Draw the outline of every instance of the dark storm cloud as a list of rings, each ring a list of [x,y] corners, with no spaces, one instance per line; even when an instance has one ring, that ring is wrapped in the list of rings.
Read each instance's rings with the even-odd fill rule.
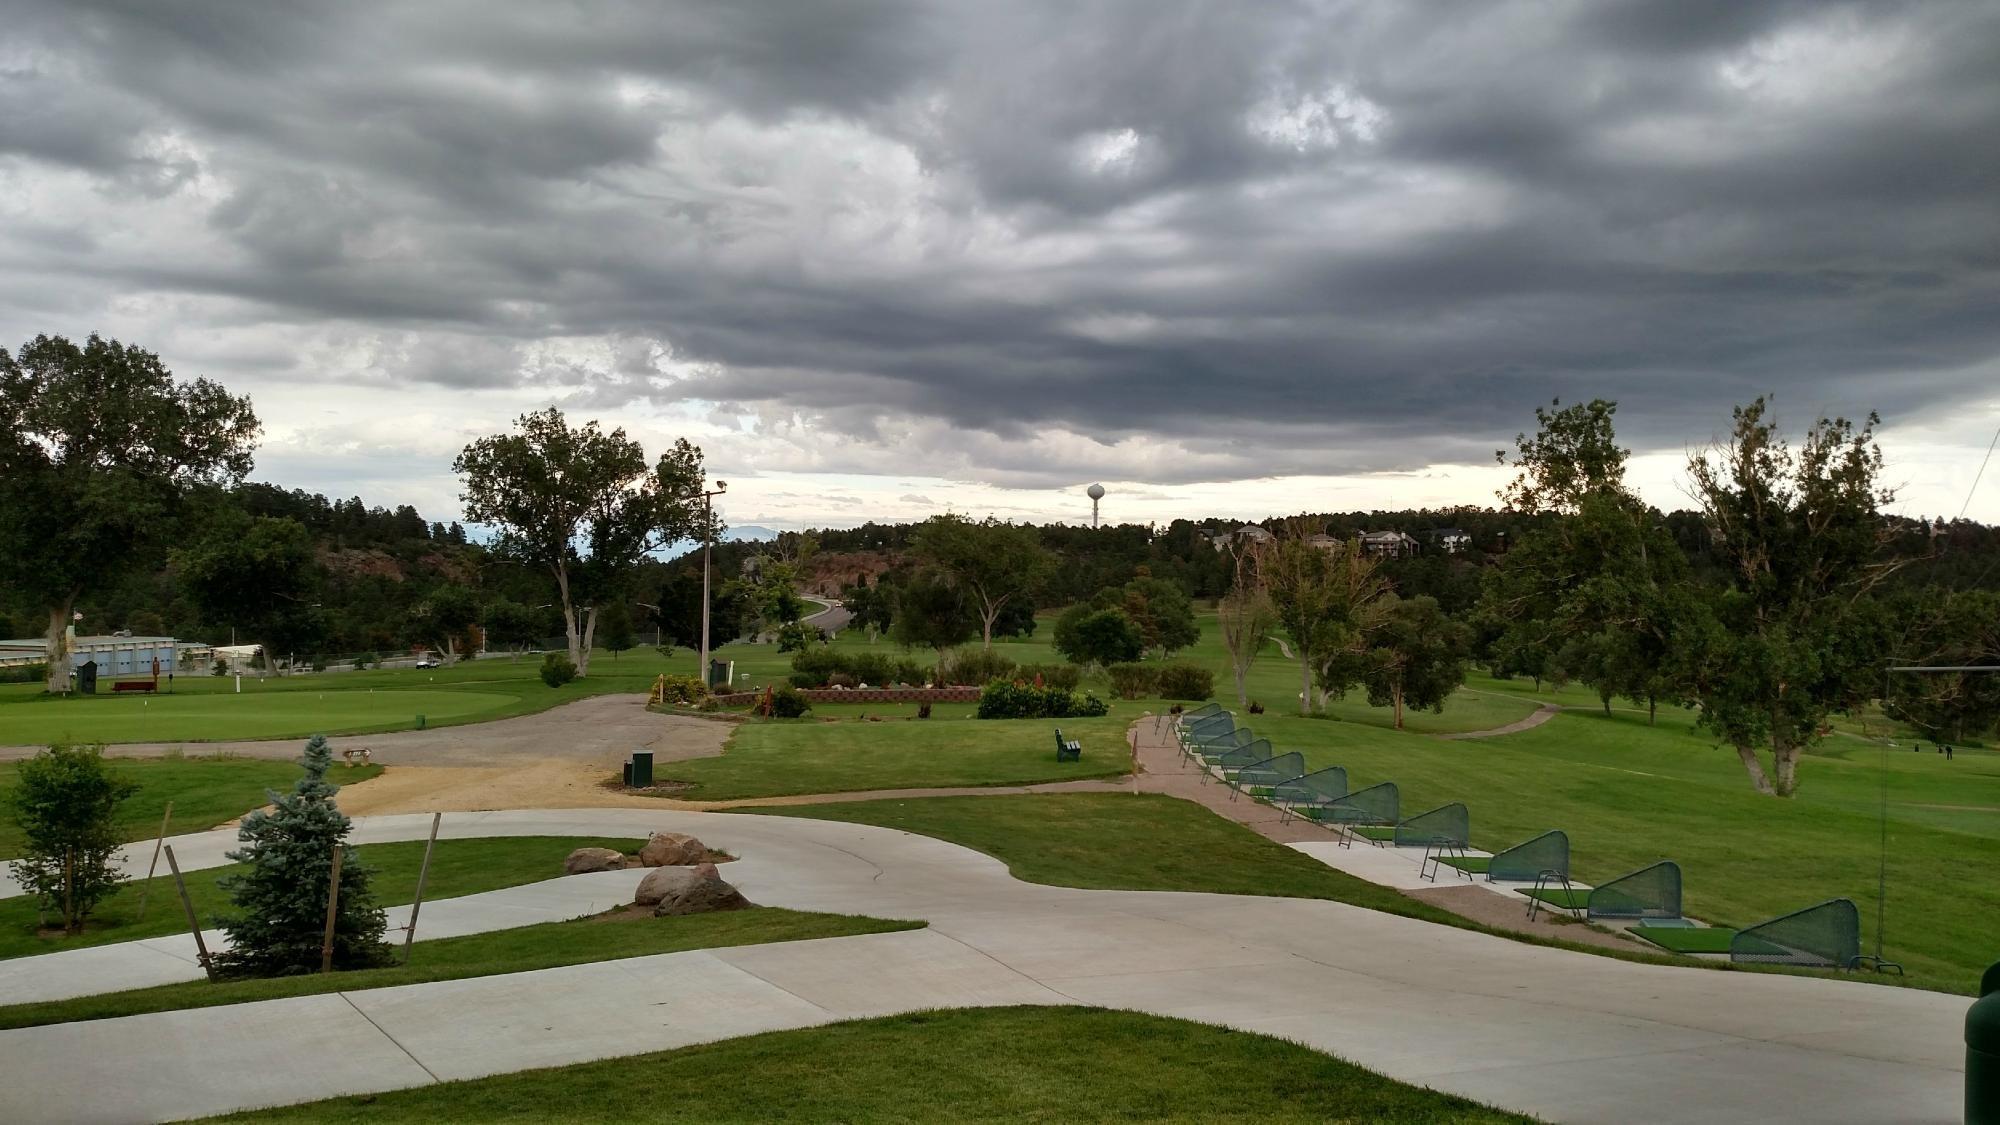
[[[1045,482],[1130,472],[1161,481],[1390,469],[1486,455],[1548,397],[1617,397],[1627,440],[1667,448],[1707,436],[1735,403],[1768,389],[1794,409],[1930,416],[1989,395],[2000,308],[2000,9],[1981,3],[1264,4],[883,2],[842,4],[464,3],[25,5],[14,44],[0,54],[0,175],[28,194],[0,235],[0,330],[89,330],[88,311],[133,294],[185,297],[222,332],[288,334],[330,322],[367,347],[339,376],[471,389],[545,386],[599,411],[634,402],[712,402],[829,434],[796,468],[880,467],[865,454],[953,454],[994,481]],[[98,237],[89,216],[158,208],[160,241]],[[1097,440],[1048,447],[1037,436],[1064,428]]]

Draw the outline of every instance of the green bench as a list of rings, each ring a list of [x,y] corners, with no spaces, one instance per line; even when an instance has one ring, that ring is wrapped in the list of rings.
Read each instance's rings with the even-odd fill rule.
[[[1056,753],[1057,762],[1072,761],[1080,761],[1081,746],[1077,740],[1065,740],[1059,727],[1055,731]]]

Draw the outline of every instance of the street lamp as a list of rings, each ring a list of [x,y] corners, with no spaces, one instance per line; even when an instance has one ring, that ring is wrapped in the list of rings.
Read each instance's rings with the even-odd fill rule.
[[[709,670],[710,636],[710,563],[713,535],[712,498],[726,492],[726,482],[717,479],[714,490],[705,490],[701,493],[704,504],[704,521],[703,582],[701,616],[701,633],[698,674],[704,684],[712,685]]]

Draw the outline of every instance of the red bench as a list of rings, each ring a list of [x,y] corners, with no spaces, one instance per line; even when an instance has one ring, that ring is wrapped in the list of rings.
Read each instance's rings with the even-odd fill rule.
[[[156,682],[149,680],[126,680],[113,682],[112,687],[114,692],[155,692],[157,687]]]

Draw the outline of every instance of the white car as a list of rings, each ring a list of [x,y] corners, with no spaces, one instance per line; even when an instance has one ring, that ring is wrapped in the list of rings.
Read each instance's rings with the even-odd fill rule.
[[[426,656],[418,659],[414,666],[418,669],[436,669],[442,666],[440,661],[434,657]]]

